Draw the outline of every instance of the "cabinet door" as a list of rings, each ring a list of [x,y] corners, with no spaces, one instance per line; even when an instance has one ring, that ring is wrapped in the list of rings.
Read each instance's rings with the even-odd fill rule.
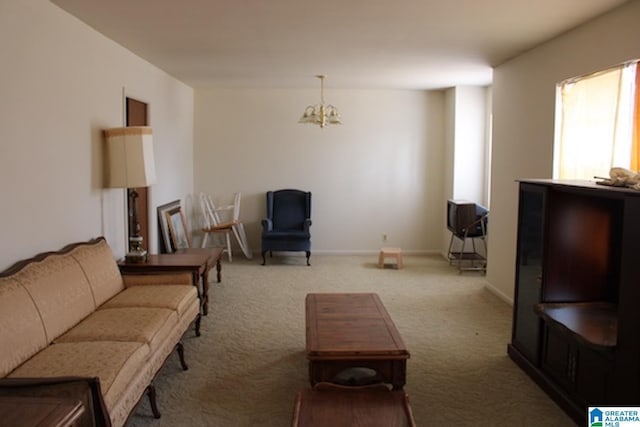
[[[594,350],[567,336],[552,326],[545,326],[543,350],[542,355],[542,369],[554,382],[562,387],[571,399],[586,410],[586,406],[597,406],[615,403],[610,401],[609,391],[612,368],[612,361],[611,354]]]
[[[513,345],[531,362],[535,365],[539,365],[541,326],[541,319],[533,312],[533,306],[541,301],[541,290],[544,238],[544,218],[546,194],[545,187],[523,183],[520,185],[516,276],[512,340]]]
[[[576,352],[576,363],[574,376],[576,395],[577,401],[585,407],[592,406],[597,406],[605,404],[612,404],[617,403],[610,401],[609,391],[612,368],[611,354],[604,354],[582,346],[578,346]]]
[[[551,378],[564,389],[569,392],[574,392],[574,379],[576,366],[575,359],[575,352],[566,336],[562,335],[559,331],[553,328],[544,327],[544,342],[542,354],[541,369]]]

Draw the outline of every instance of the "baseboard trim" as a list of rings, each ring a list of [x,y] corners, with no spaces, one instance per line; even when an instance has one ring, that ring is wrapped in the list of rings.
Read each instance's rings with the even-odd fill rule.
[[[376,249],[372,250],[370,249],[356,250],[358,249],[350,250],[312,250],[312,257],[314,254],[321,255],[373,255],[377,256],[381,249]],[[441,252],[437,250],[410,250],[402,249],[403,254],[408,255],[439,255]]]
[[[501,291],[494,286],[487,282],[484,287],[490,292],[508,304],[512,306],[513,306],[513,299],[509,297]]]

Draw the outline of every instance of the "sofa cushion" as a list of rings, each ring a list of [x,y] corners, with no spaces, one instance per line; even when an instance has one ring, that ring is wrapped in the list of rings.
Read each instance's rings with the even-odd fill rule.
[[[110,248],[105,240],[99,240],[97,243],[89,245],[81,245],[71,251],[70,254],[80,265],[89,283],[93,296],[96,308],[125,288],[123,282],[121,275]]]
[[[11,373],[8,377],[25,378],[78,376],[83,377],[99,377],[106,407],[110,409],[128,386],[132,377],[139,375],[139,371],[146,369],[147,358],[149,353],[149,348],[146,344],[135,342],[116,342],[104,341],[102,342],[81,342],[53,344],[35,355]]]
[[[150,307],[165,308],[177,311],[180,317],[184,316],[185,312],[197,297],[197,292],[195,286],[187,285],[145,285],[129,287],[125,290],[114,297],[102,306],[102,308],[129,307]]]
[[[72,327],[92,312],[95,308],[93,296],[84,272],[76,260],[67,253],[65,254],[52,254],[41,260],[27,265],[13,276],[16,280],[22,284],[29,293],[39,312],[43,322],[48,342],[52,341]]]
[[[175,311],[162,308],[111,308],[97,310],[79,324],[57,339],[54,343],[89,341],[133,341],[148,344],[151,352],[155,352],[159,344],[163,342],[170,332],[178,324],[178,318]]]
[[[0,377],[3,377],[38,351],[46,347],[48,343],[41,317],[33,301],[25,288],[18,283],[13,277],[0,278],[0,344]]]

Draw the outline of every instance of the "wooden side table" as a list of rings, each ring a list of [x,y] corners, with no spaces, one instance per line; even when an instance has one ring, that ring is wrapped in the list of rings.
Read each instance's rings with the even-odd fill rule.
[[[216,279],[219,284],[221,281],[221,259],[224,248],[220,247],[214,247],[210,248],[188,248],[179,250],[174,253],[176,255],[207,255],[209,256],[206,274],[208,279],[208,272],[215,264],[216,268]],[[208,288],[208,281],[207,282],[207,290]]]
[[[193,276],[193,282],[198,289],[198,294],[201,300],[201,310],[203,315],[208,315],[208,300],[209,282],[208,277],[209,271],[215,264],[217,272],[217,282],[221,282],[221,264],[220,262],[223,248],[191,248],[184,249],[172,254],[156,254],[147,256],[147,261],[143,263],[134,263],[128,262],[124,259],[117,264],[123,274],[155,274],[163,272],[190,272]],[[202,292],[200,292],[200,284],[202,287]]]
[[[0,399],[0,424],[5,427],[42,427],[46,426],[57,427],[69,427],[74,426],[84,411],[84,405],[79,401],[68,400],[48,397],[32,397],[2,396]]]

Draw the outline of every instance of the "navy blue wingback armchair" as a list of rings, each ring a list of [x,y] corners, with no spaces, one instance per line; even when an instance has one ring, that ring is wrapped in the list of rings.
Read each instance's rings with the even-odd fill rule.
[[[306,252],[307,265],[311,265],[309,261],[311,245],[310,237],[311,215],[311,193],[292,189],[285,189],[266,192],[267,217],[262,220],[262,250],[263,266],[266,262],[265,254],[268,250],[271,256],[273,251],[302,251]]]

